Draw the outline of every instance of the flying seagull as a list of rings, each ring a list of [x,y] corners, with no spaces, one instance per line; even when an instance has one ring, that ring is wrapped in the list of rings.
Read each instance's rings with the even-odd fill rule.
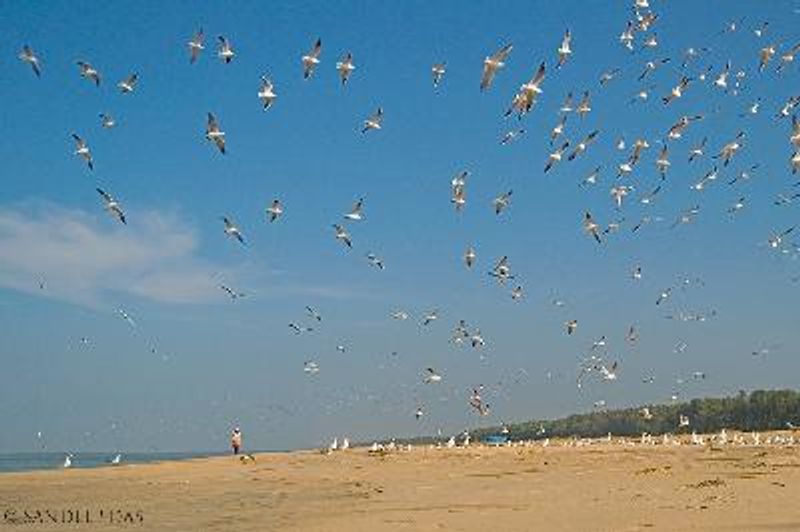
[[[77,64],[80,68],[80,75],[84,78],[94,82],[96,86],[100,86],[101,81],[101,77],[99,72],[90,64],[82,61],[78,61]]]
[[[572,37],[571,33],[569,29],[567,29],[563,37],[561,44],[557,50],[558,56],[558,63],[556,68],[561,68],[566,62],[572,53],[571,44]]]
[[[345,219],[352,221],[360,221],[364,219],[363,212],[363,198],[359,198],[357,202],[353,206],[350,212],[346,213],[344,216]]]
[[[476,253],[473,247],[468,247],[464,254],[463,259],[468,269],[472,267],[476,260]]]
[[[264,111],[268,110],[271,106],[276,98],[277,98],[272,81],[265,76],[261,76],[261,84],[257,96],[262,102]]]
[[[513,193],[513,189],[508,191],[496,197],[492,202],[496,216],[500,214],[510,205],[511,197]]]
[[[381,270],[382,270],[386,267],[383,262],[378,256],[373,253],[367,253],[366,257],[370,264]]]
[[[84,158],[90,170],[93,170],[93,159],[89,148],[85,141],[81,137],[74,133],[73,132],[72,136],[76,144],[76,148],[74,154]]]
[[[598,243],[602,243],[599,233],[599,225],[595,221],[589,211],[585,211],[583,226],[585,232],[592,235]]]
[[[304,332],[312,332],[313,330],[314,329],[310,327],[300,326],[294,323],[289,323],[289,328],[290,328],[298,335]]]
[[[322,322],[322,317],[320,313],[315,309],[313,307],[307,306],[306,305],[305,309],[309,317],[310,317],[318,322]]]
[[[133,73],[126,78],[118,83],[117,86],[123,94],[134,92],[136,84],[138,80],[138,73]]]
[[[437,310],[433,310],[426,313],[423,318],[422,325],[425,326],[429,325],[429,324],[438,319],[438,312]]]
[[[283,213],[283,207],[281,203],[278,199],[274,199],[272,203],[266,210],[267,215],[269,216],[269,220],[271,223],[277,220]]]
[[[96,190],[100,195],[103,199],[105,203],[105,208],[109,213],[117,218],[121,223],[126,224],[126,219],[123,211],[120,205],[110,194],[99,188],[96,188]]]
[[[225,133],[221,130],[218,122],[214,115],[208,111],[207,116],[206,139],[215,143],[217,147],[222,154],[226,154],[225,137]]]
[[[516,110],[519,118],[530,111],[535,104],[539,96],[542,92],[541,85],[544,80],[546,70],[544,61],[542,62],[535,73],[531,80],[522,85],[512,101],[511,105],[503,116],[509,116]]]
[[[483,64],[483,70],[480,85],[480,90],[484,91],[489,89],[498,70],[505,66],[505,62],[513,47],[510,43],[492,55],[485,58]]]
[[[127,322],[130,326],[135,328],[136,327],[136,323],[132,318],[124,309],[118,308],[117,311],[121,318]]]
[[[570,335],[575,331],[578,325],[578,324],[577,320],[573,319],[571,320],[570,320],[565,323],[566,329],[567,334]]]
[[[230,218],[226,217],[221,217],[224,224],[224,233],[228,236],[237,240],[241,245],[246,245],[244,238],[240,230]]]
[[[106,129],[113,128],[116,124],[115,119],[110,115],[104,113],[100,113],[99,116],[101,120],[101,126]]]
[[[570,142],[566,141],[559,147],[548,156],[548,160],[544,168],[544,173],[547,173],[554,165],[562,160],[564,153],[569,146]]]
[[[442,376],[437,373],[432,367],[426,368],[427,375],[424,379],[424,383],[437,383],[442,381]]]
[[[320,62],[319,56],[320,56],[322,48],[322,43],[320,38],[318,38],[313,47],[309,52],[302,57],[303,73],[304,79],[308,79],[313,75],[315,68]]]
[[[219,286],[231,299],[235,301],[239,298],[243,297],[246,295],[244,293],[235,291],[229,287],[223,284]]]
[[[586,151],[588,147],[595,139],[599,133],[599,130],[594,130],[587,135],[574,149],[568,157],[568,161],[571,161]]]
[[[434,89],[438,87],[441,82],[446,71],[446,63],[435,63],[431,69]]]
[[[332,226],[335,230],[335,239],[339,240],[349,248],[351,248],[352,244],[350,236],[346,230],[341,225],[337,224],[333,224]]]
[[[676,99],[681,98],[683,94],[688,87],[692,80],[692,78],[686,77],[684,75],[676,86],[672,88],[670,94],[662,98],[663,103],[667,105]]]
[[[712,157],[716,159],[720,157],[723,161],[723,166],[727,167],[732,158],[743,146],[742,140],[745,136],[745,132],[740,131],[735,138],[735,139],[724,145],[718,154]]]
[[[41,67],[40,60],[33,50],[27,45],[24,45],[22,51],[18,54],[18,58],[22,61],[29,64],[37,77],[41,77]]]
[[[364,120],[363,124],[362,133],[365,133],[370,130],[380,130],[381,128],[383,117],[383,111],[381,107],[378,107],[374,113]]]
[[[235,53],[229,41],[223,36],[221,35],[217,37],[219,42],[218,49],[218,56],[220,60],[228,64],[234,59]]]
[[[194,64],[197,60],[201,53],[204,49],[204,33],[201,27],[193,36],[191,40],[187,43],[190,53],[190,64]]]
[[[500,284],[504,284],[506,280],[510,279],[514,279],[515,277],[511,272],[511,268],[509,264],[508,256],[504,256],[500,258],[491,271],[488,272],[488,276],[489,275],[496,278]]]
[[[353,62],[352,53],[348,52],[342,58],[336,65],[336,68],[339,74],[341,80],[342,86],[346,86],[350,76],[355,69],[356,68]]]

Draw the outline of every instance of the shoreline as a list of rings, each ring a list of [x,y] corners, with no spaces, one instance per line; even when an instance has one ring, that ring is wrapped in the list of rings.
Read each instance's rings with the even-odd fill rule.
[[[100,515],[142,520],[128,522],[141,530],[271,530],[284,531],[505,530],[641,530],[653,527],[664,530],[800,530],[800,439],[789,445],[766,445],[765,440],[786,432],[762,434],[759,444],[642,444],[621,440],[559,440],[494,447],[481,444],[452,448],[423,446],[371,453],[368,446],[333,452],[309,450],[255,454],[256,461],[243,462],[233,455],[83,469],[34,471],[0,474],[0,529],[55,529],[62,524],[40,522],[4,524],[4,511],[23,517],[25,512],[73,510],[93,523],[72,523],[73,528],[93,530]]]

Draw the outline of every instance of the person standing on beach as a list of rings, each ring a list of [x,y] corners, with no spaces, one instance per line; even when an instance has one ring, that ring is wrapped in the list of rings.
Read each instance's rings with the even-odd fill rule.
[[[233,455],[238,455],[239,451],[242,446],[242,434],[240,428],[236,427],[233,431],[231,437],[231,444],[233,451]]]

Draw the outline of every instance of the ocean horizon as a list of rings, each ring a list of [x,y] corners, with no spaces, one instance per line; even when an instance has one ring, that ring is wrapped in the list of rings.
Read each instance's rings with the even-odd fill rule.
[[[121,455],[120,465],[153,463],[163,461],[176,461],[229,455],[231,451],[209,451],[181,452],[156,451],[152,452],[71,452],[72,468],[80,469],[113,466],[112,461],[117,454]],[[0,474],[4,473],[64,469],[64,464],[67,453],[63,452],[41,451],[43,452],[22,452],[0,453]],[[266,451],[247,451],[261,453]]]

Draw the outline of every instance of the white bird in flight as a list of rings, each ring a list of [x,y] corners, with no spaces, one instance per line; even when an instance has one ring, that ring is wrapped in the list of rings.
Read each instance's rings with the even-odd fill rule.
[[[195,63],[204,49],[204,33],[201,27],[193,36],[191,40],[187,44],[189,49],[190,55],[190,64]]]
[[[74,154],[83,158],[86,162],[90,170],[93,170],[93,160],[90,149],[85,141],[81,137],[74,133],[73,132],[72,136],[75,141],[76,147]]]
[[[41,64],[39,58],[29,45],[24,45],[22,51],[18,54],[18,58],[22,61],[29,64],[37,77],[41,77]]]
[[[513,190],[509,190],[495,198],[492,203],[496,215],[500,214],[509,206],[511,201],[511,197],[513,193]]]
[[[84,78],[94,82],[96,86],[100,86],[101,81],[101,77],[99,71],[90,64],[82,61],[78,61],[77,64],[80,69],[80,75]]]
[[[261,76],[261,83],[257,95],[262,102],[264,111],[268,110],[272,105],[277,96],[277,95],[274,91],[274,86],[271,80],[265,76]]]
[[[99,195],[100,194],[103,199],[105,203],[105,208],[109,213],[117,218],[121,223],[126,224],[126,220],[125,215],[118,201],[115,200],[110,194],[99,188],[95,188]]]
[[[335,231],[335,238],[340,241],[349,248],[352,248],[352,242],[349,234],[341,225],[337,224],[332,225]]]
[[[225,132],[221,130],[218,122],[214,115],[208,111],[207,116],[206,139],[213,142],[224,156],[226,152]]]
[[[383,109],[380,107],[378,107],[375,112],[363,121],[363,127],[361,132],[364,133],[371,130],[380,130],[382,125],[383,115]]]
[[[437,310],[433,310],[426,313],[423,318],[422,325],[426,326],[435,321],[438,319],[438,312]]]
[[[485,58],[483,64],[483,70],[480,85],[480,90],[484,91],[489,89],[498,70],[505,66],[505,62],[513,47],[510,43],[492,55]]]
[[[238,227],[233,221],[233,220],[227,217],[221,217],[224,224],[224,233],[228,236],[237,240],[241,245],[246,245],[246,243],[242,233]]]
[[[364,219],[363,210],[363,198],[359,198],[353,206],[350,211],[344,215],[344,218],[351,221],[360,221]]]
[[[228,64],[232,61],[235,56],[235,53],[230,43],[225,36],[219,35],[218,38],[219,43],[218,48],[218,52],[217,54],[221,61]]]
[[[134,91],[138,80],[138,73],[133,73],[118,83],[117,86],[122,93],[125,94],[130,93]]]
[[[434,88],[438,88],[441,82],[446,71],[446,63],[443,62],[434,64],[431,69]]]
[[[477,257],[476,252],[472,246],[468,247],[463,256],[464,262],[467,268],[471,268],[475,262]]]
[[[567,60],[572,54],[571,43],[572,37],[571,33],[569,29],[567,29],[564,35],[561,43],[557,50],[558,56],[558,61],[557,68],[561,68],[565,64]]]
[[[112,116],[105,113],[100,113],[99,116],[101,120],[101,126],[105,129],[109,129],[115,127],[116,123],[115,119]]]
[[[274,222],[284,213],[283,207],[279,199],[275,199],[271,204],[266,210],[270,223]]]
[[[234,301],[242,297],[246,297],[244,293],[236,291],[227,286],[221,283],[220,288],[222,290]]]
[[[437,373],[433,368],[429,367],[426,369],[427,375],[424,379],[424,383],[437,383],[442,381],[442,376]]]
[[[592,235],[598,243],[602,243],[599,233],[599,226],[594,219],[589,211],[585,211],[584,218],[583,227],[585,232]]]
[[[366,257],[370,264],[381,270],[385,269],[385,266],[382,260],[378,256],[373,253],[368,253]]]
[[[348,52],[342,58],[336,65],[336,68],[339,74],[341,80],[342,86],[346,86],[350,76],[356,68],[353,62],[352,53]]]
[[[313,74],[317,65],[320,63],[320,57],[322,49],[322,43],[321,38],[318,38],[311,50],[303,56],[301,60],[303,67],[303,75],[304,79],[310,78]]]
[[[117,311],[121,318],[127,322],[130,326],[135,328],[136,327],[136,323],[132,318],[124,309],[118,308]]]

